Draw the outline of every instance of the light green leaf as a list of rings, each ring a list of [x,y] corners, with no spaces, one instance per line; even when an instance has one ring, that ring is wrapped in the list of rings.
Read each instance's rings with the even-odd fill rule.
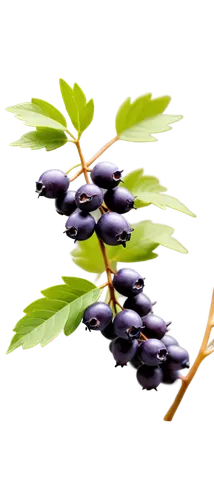
[[[59,123],[65,127],[67,127],[67,123],[65,118],[59,110],[49,103],[43,100],[35,98],[32,98],[31,100],[32,104],[34,104],[38,106],[43,112],[44,115],[51,118]]]
[[[79,111],[80,121],[80,131],[81,133],[89,126],[93,119],[94,113],[94,103],[92,99],[88,101],[88,103]]]
[[[80,87],[77,83],[74,83],[73,90],[73,95],[77,105],[79,109],[82,109],[86,104],[86,97],[84,93]]]
[[[169,107],[172,102],[172,96],[169,94],[164,94],[154,97],[152,92],[146,92],[139,95],[134,99],[132,97],[128,97],[119,105],[115,115],[115,131],[120,137],[122,133],[145,120],[152,118],[166,111]]]
[[[135,262],[147,260],[157,257],[154,251],[159,245],[169,248],[182,253],[188,253],[186,249],[175,239],[171,236],[174,230],[168,226],[160,224],[155,224],[150,221],[144,221],[132,225],[134,230],[132,234],[130,242],[128,242],[125,250],[122,246],[112,247],[108,247],[108,253],[110,261],[123,262]]]
[[[136,144],[154,144],[158,142],[158,138],[157,135],[164,134],[168,132],[171,132],[174,128],[173,124],[180,123],[184,118],[184,113],[171,113],[167,112],[153,118],[149,118],[141,122],[139,122],[135,125],[123,131],[119,136],[120,143],[121,142]]]
[[[64,280],[67,284],[49,288],[42,291],[45,298],[40,298],[25,308],[26,315],[17,323],[14,329],[15,333],[7,352],[11,352],[15,349],[22,345],[23,349],[32,347],[40,343],[41,347],[53,340],[64,328],[71,333],[77,327],[81,320],[84,309],[84,305],[86,307],[98,299],[103,290],[95,287],[95,285],[86,280],[78,278],[66,278],[65,276]],[[69,321],[66,327],[67,320]]]
[[[80,127],[79,118],[79,113],[77,104],[74,98],[73,89],[62,79],[59,80],[60,88],[65,107],[73,125],[76,130],[79,131]]]
[[[132,172],[125,177],[124,180],[125,187],[129,189],[136,198],[135,203],[136,208],[140,208],[152,204],[162,209],[166,209],[168,207],[182,212],[195,218],[195,216],[185,205],[180,202],[175,198],[168,195],[161,193],[167,189],[160,185],[157,178],[143,175],[143,169],[139,169]]]
[[[103,290],[98,288],[94,288],[94,289],[83,295],[82,295],[75,300],[72,304],[69,311],[69,314],[64,330],[65,335],[69,335],[75,331],[82,319],[84,311],[89,305],[97,301],[102,293]]]
[[[37,128],[36,131],[29,132],[25,134],[18,140],[10,144],[12,146],[19,146],[22,148],[29,148],[32,150],[36,150],[44,148],[48,151],[54,150],[64,145],[68,140],[66,135],[63,131],[46,128]]]
[[[99,241],[95,233],[87,240],[83,241],[78,241],[75,243],[75,247],[69,250],[69,255],[73,264],[84,272],[92,274],[103,273],[105,272],[105,265],[102,252],[100,248]],[[111,247],[108,245],[106,245],[107,254],[110,262],[112,265],[114,271],[117,267],[117,262],[112,262],[112,257],[116,251],[116,247]]]
[[[55,129],[60,130],[67,130],[66,121],[62,114],[52,105],[44,101],[37,99],[32,99],[31,102],[23,103],[13,106],[6,108],[9,112],[15,113],[15,117],[23,121],[26,125],[34,127],[42,127]]]

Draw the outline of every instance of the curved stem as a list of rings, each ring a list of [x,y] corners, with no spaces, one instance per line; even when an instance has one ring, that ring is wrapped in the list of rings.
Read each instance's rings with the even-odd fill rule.
[[[65,172],[67,174],[71,172],[71,171],[79,166],[81,166],[81,163],[79,163],[72,166],[72,167]]]
[[[71,138],[72,136],[72,138],[74,141],[75,143],[76,140],[77,139],[73,136],[69,130],[66,130],[66,132]],[[72,140],[72,142],[73,142],[73,141]]]
[[[85,160],[80,146],[80,142],[78,141],[76,141],[76,145],[79,155],[81,161],[82,169],[86,182],[86,183],[90,183],[88,174],[87,169],[87,165]]]
[[[87,167],[88,167],[101,155],[112,145],[118,140],[120,139],[117,136],[115,137],[105,145],[86,163]]]
[[[199,352],[193,365],[188,373],[186,377],[182,377],[182,384],[174,401],[164,418],[165,421],[170,421],[173,419],[174,415],[178,408],[188,387],[196,373],[201,363],[205,357],[214,352],[214,348],[208,349],[208,346],[207,346],[211,331],[211,330],[214,325],[214,290],[213,292],[212,299],[206,328],[202,343]]]

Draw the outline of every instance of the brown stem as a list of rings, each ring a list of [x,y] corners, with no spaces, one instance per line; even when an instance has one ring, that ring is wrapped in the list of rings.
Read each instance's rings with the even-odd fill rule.
[[[106,273],[108,281],[109,292],[110,294],[110,298],[109,302],[112,303],[115,314],[117,313],[116,306],[118,303],[116,299],[113,285],[112,281],[111,272],[110,262],[109,261],[105,245],[104,244],[101,240],[98,239],[100,247],[103,257],[105,265]]]
[[[100,288],[101,289],[102,289],[106,287],[107,285],[108,287],[108,281],[98,287]]]
[[[83,173],[83,169],[81,168],[82,169],[78,171],[74,176],[69,179],[69,182],[72,182],[73,181],[77,178]]]
[[[86,163],[87,167],[88,167],[101,155],[112,145],[119,139],[117,136],[115,137],[105,145]]]
[[[87,169],[87,165],[82,152],[79,141],[77,141],[76,144],[77,149],[79,154],[82,166],[82,170],[86,181],[86,183],[90,183],[88,174]]]
[[[173,419],[174,415],[178,408],[188,387],[196,373],[201,363],[205,357],[214,352],[214,348],[209,350],[207,348],[208,341],[210,336],[211,330],[214,325],[214,290],[213,292],[212,299],[206,328],[202,343],[199,352],[193,365],[188,373],[186,377],[182,377],[182,384],[178,393],[174,401],[164,418],[165,421],[170,421]]]

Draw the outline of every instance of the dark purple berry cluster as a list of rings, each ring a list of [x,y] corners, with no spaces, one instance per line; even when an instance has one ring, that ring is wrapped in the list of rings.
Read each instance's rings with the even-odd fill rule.
[[[65,224],[67,236],[75,240],[85,240],[91,237],[95,230],[98,237],[106,244],[114,246],[122,244],[125,248],[126,242],[130,240],[133,229],[122,215],[134,208],[134,197],[128,190],[123,187],[117,187],[121,181],[122,171],[118,169],[116,165],[108,162],[101,162],[94,167],[91,173],[91,178],[94,183],[82,185],[76,192],[68,190],[69,184],[69,180],[66,174],[59,170],[50,170],[43,173],[36,184],[36,191],[39,196],[44,196],[48,198],[54,198],[56,209],[59,214],[69,216]],[[91,213],[89,213],[101,208],[102,214],[97,222]]]
[[[89,330],[100,330],[103,336],[111,341],[109,347],[112,354],[116,362],[116,366],[124,366],[129,362],[133,367],[137,369],[137,379],[142,388],[147,390],[156,389],[161,382],[170,384],[179,378],[179,370],[189,367],[189,355],[187,351],[181,347],[175,339],[167,334],[170,323],[166,323],[163,319],[154,314],[152,308],[154,304],[143,292],[144,284],[144,279],[134,269],[123,268],[114,275],[113,282],[115,290],[126,297],[122,310],[113,317],[112,311],[109,305],[103,302],[98,302],[91,305],[84,311],[83,322]]]

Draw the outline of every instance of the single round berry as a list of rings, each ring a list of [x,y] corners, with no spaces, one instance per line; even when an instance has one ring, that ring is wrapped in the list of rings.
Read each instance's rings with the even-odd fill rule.
[[[56,210],[60,215],[64,215],[69,216],[76,210],[77,206],[75,200],[75,196],[76,192],[71,190],[70,190],[55,200],[55,204]]]
[[[91,237],[93,233],[95,228],[96,222],[93,216],[87,213],[77,209],[75,212],[73,212],[67,220],[65,227],[66,227],[66,231],[67,236],[77,241],[85,240]]]
[[[159,340],[154,338],[150,338],[149,340],[143,341],[139,347],[138,355],[142,363],[146,364],[147,365],[156,366],[165,361],[166,361],[167,357],[167,350],[164,344]]]
[[[167,384],[172,384],[177,380],[179,379],[179,371],[175,370],[169,370],[167,364],[162,364],[161,367],[162,372],[163,376],[163,378],[162,383]]]
[[[116,290],[121,294],[125,296],[131,296],[139,294],[142,292],[144,285],[144,279],[141,277],[139,273],[132,269],[128,268],[121,268],[114,276],[113,281],[113,285]],[[131,306],[130,309],[132,309]]]
[[[168,352],[168,354],[167,365],[170,370],[177,370],[187,368],[191,367],[190,366],[189,359],[189,355],[187,351],[183,348],[177,345],[172,345],[167,348]]]
[[[136,339],[132,340],[126,340],[118,337],[113,341],[112,348],[112,353],[114,358],[116,362],[116,366],[121,365],[119,366],[124,366],[128,362],[134,357],[137,351],[138,347],[138,342]]]
[[[161,318],[153,314],[149,314],[143,318],[143,324],[144,328],[143,332],[147,338],[156,338],[160,340],[164,336],[167,331],[167,327],[170,323],[166,324],[164,320]]]
[[[105,203],[110,210],[118,213],[121,214],[129,212],[132,209],[136,207],[134,207],[134,203],[135,197],[125,188],[121,187],[117,187],[117,188],[106,191],[104,198]]]
[[[162,369],[158,366],[152,366],[142,365],[138,368],[137,373],[137,379],[142,388],[147,390],[156,389],[162,381],[163,377]]]
[[[161,340],[162,342],[167,348],[172,345],[179,345],[176,339],[173,337],[169,335],[164,335],[162,339]]]
[[[98,221],[96,227],[96,232],[99,238],[105,243],[112,246],[120,245],[121,244],[126,248],[126,242],[130,240],[133,229],[129,225],[123,216],[114,212],[109,212],[102,215]]]
[[[126,310],[126,308],[131,309],[135,311],[142,317],[143,317],[150,313],[152,309],[152,303],[148,297],[145,294],[141,293],[140,294],[130,297],[125,301],[123,306]]]
[[[107,326],[112,320],[112,311],[109,305],[103,302],[96,302],[88,307],[85,311],[83,317],[83,322],[87,327],[89,330],[104,330]]]
[[[102,330],[101,333],[104,337],[110,340],[112,340],[116,338],[116,335],[114,331],[113,324],[114,323],[110,322],[105,329]]]
[[[115,316],[113,324],[114,326],[114,331],[117,336],[126,339],[131,339],[138,338],[140,335],[142,327],[142,321],[139,315],[134,311],[127,309],[122,311],[121,311]]]
[[[109,343],[109,349],[112,354],[112,351],[114,339]]]
[[[87,184],[82,186],[77,190],[75,198],[77,206],[82,210],[86,212],[88,212],[96,210],[102,205],[103,201],[103,193],[101,189],[97,186],[93,184]]]
[[[39,197],[44,196],[48,198],[57,198],[64,194],[67,190],[69,186],[69,180],[67,176],[62,170],[53,169],[44,172],[36,183],[36,191]]]
[[[104,189],[111,189],[117,186],[121,181],[122,174],[123,170],[119,170],[117,166],[112,163],[108,162],[100,162],[93,167],[91,174],[91,178],[94,183],[95,184],[100,187]]]

